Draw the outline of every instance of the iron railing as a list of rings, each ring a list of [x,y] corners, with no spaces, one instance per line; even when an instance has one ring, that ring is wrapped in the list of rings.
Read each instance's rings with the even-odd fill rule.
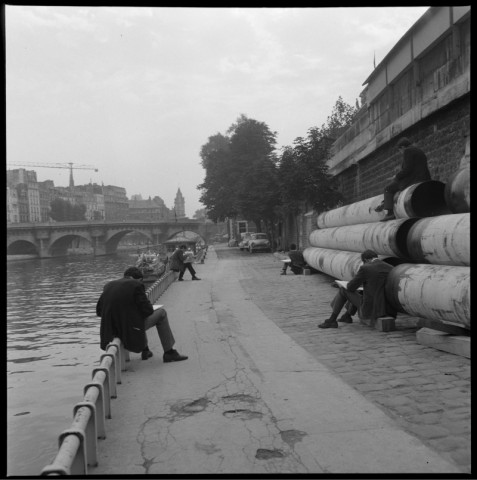
[[[106,439],[105,419],[111,418],[111,398],[117,398],[116,384],[121,384],[121,371],[126,370],[126,364],[129,360],[129,353],[124,347],[119,338],[114,338],[100,358],[99,367],[93,369],[91,382],[84,387],[84,400],[73,407],[73,421],[71,427],[61,433],[58,439],[59,449],[53,463],[43,468],[41,476],[76,475],[88,475],[88,467],[93,467],[98,464],[97,453],[97,439]],[[176,278],[176,273],[166,268],[165,273],[152,285],[145,291],[151,303],[155,302]]]

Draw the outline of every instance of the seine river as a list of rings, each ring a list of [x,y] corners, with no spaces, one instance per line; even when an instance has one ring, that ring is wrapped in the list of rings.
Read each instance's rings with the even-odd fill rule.
[[[99,347],[99,319],[95,313],[96,302],[106,282],[121,277],[126,267],[136,260],[126,252],[112,256],[96,257],[85,255],[50,259],[16,260],[7,262],[7,475],[37,476],[44,467],[51,463],[57,453],[59,433],[71,426],[74,405],[83,400],[83,387],[91,381],[92,369],[97,366],[102,352]]]

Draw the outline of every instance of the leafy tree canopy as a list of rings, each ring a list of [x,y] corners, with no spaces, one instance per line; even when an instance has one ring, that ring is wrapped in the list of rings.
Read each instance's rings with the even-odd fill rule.
[[[49,214],[52,219],[56,221],[74,221],[85,220],[85,214],[87,209],[84,204],[74,205],[67,201],[61,198],[56,198],[50,202],[50,210]]]
[[[251,220],[260,228],[261,220],[270,221],[274,214],[274,208],[279,199],[277,180],[276,158],[274,154],[276,142],[276,132],[272,132],[266,124],[241,115],[237,120],[228,130],[225,136],[220,134],[210,137],[208,143],[201,148],[202,164],[207,172],[204,182],[198,187],[203,191],[200,200],[207,207],[209,217],[215,221],[239,215]]]

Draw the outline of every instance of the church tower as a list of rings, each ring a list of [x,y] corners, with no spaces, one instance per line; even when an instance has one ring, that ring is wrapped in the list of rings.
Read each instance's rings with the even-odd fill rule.
[[[179,187],[175,198],[174,205],[175,215],[177,219],[186,217],[185,210],[185,201],[183,196],[180,190],[180,188]]]

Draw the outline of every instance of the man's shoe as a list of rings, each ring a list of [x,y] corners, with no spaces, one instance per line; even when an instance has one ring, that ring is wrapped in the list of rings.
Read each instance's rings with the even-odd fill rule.
[[[380,212],[384,210],[384,202],[381,203],[381,204],[377,206],[374,210],[376,212]]]
[[[329,319],[327,320],[326,320],[321,324],[318,325],[318,328],[323,328],[321,329],[330,328],[338,328],[338,324],[337,321],[330,321]]]
[[[388,213],[385,217],[380,220],[382,222],[389,221],[387,220],[392,220],[396,218],[394,214],[392,213]]]
[[[342,315],[340,319],[338,319],[338,322],[347,323],[353,323],[353,320],[350,314],[348,313],[346,313]]]
[[[286,275],[286,272],[281,272],[280,275]]]
[[[201,280],[201,279],[195,276],[196,277],[192,277],[192,280]]]
[[[153,354],[150,350],[145,350],[141,352],[141,356],[142,360],[146,360],[154,355]]]
[[[172,349],[169,351],[164,353],[163,358],[164,363],[174,362],[181,361],[188,359],[188,357],[183,355],[180,355],[176,350]]]
[[[178,278],[178,281],[184,281],[183,278]]]

